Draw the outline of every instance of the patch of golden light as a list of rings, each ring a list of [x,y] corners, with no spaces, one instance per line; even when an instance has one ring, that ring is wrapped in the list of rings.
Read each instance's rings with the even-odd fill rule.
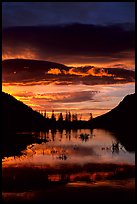
[[[69,71],[63,70],[61,71],[66,75],[70,75],[83,76],[81,77],[88,76],[96,76],[100,77],[104,76],[108,76],[109,77],[114,75],[112,74],[108,74],[106,69],[100,68],[92,68],[87,71],[88,72],[82,72],[78,69],[80,68],[73,68],[69,69]],[[48,71],[48,75],[49,74],[57,75],[62,73],[61,72],[59,69],[55,68],[51,69]],[[83,66],[83,71],[84,71],[84,67]]]
[[[75,68],[71,68],[68,72],[67,74],[81,76],[87,76],[87,73],[83,73],[79,71],[76,71],[75,72]],[[76,69],[78,70],[78,68]]]
[[[100,68],[98,73],[96,73],[96,69],[94,68],[90,68],[92,69],[88,70],[88,74],[92,76],[101,76],[99,77],[106,76],[115,76],[112,74],[108,74],[106,70],[102,68],[101,70]]]
[[[61,74],[61,71],[57,68],[52,68],[54,69],[50,69],[48,72],[48,74],[55,74],[56,75]]]
[[[15,93],[15,89],[14,91],[11,85],[10,87],[10,83],[2,83],[2,91],[11,95],[13,95]]]

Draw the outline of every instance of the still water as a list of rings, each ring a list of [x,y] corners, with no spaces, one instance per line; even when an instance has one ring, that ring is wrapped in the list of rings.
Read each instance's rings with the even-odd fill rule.
[[[53,131],[49,130],[49,132],[31,133],[35,137],[40,138],[41,143],[35,143],[28,145],[26,149],[23,150],[21,156],[17,156],[5,157],[2,161],[3,167],[16,166],[20,167],[23,166],[49,168],[57,166],[60,168],[63,166],[71,164],[83,165],[87,163],[97,163],[102,164],[106,163],[121,164],[128,164],[135,165],[135,156],[134,152],[128,152],[122,144],[118,141],[113,133],[106,130],[100,129],[93,129],[92,131],[88,129],[82,129],[80,130],[75,130],[65,131],[67,130],[59,131]],[[20,134],[25,134],[24,132]]]
[[[2,161],[2,195],[3,201],[11,203],[12,202],[37,202],[51,203],[52,201],[65,203],[67,198],[71,203],[74,199],[78,202],[89,200],[92,201],[102,202],[110,201],[107,203],[112,203],[112,197],[116,204],[118,196],[120,203],[130,202],[134,200],[135,178],[134,180],[135,164],[135,152],[128,152],[122,144],[118,141],[116,136],[111,132],[100,129],[93,129],[92,131],[88,129],[81,130],[61,131],[54,131],[35,133],[19,133],[23,136],[31,134],[35,138],[39,138],[39,142],[30,144],[22,151],[20,156],[14,156],[4,157]]]

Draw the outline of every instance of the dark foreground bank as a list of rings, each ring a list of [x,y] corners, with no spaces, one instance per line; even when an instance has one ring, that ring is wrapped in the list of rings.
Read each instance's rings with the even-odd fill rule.
[[[91,184],[85,183],[69,183],[65,185],[53,186],[49,188],[49,187],[42,190],[34,191],[30,191],[18,193],[8,193],[4,192],[2,195],[3,201],[5,203],[86,203],[84,202],[93,203],[118,203],[116,204],[123,203],[135,203],[135,185],[134,180],[130,179],[123,181],[118,180],[110,181],[103,181]]]

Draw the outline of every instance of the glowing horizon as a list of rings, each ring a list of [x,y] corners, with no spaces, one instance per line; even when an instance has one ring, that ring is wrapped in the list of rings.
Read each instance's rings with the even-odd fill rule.
[[[135,92],[135,82],[130,83],[122,84],[111,84],[103,86],[101,85],[86,85],[82,84],[76,85],[58,85],[52,84],[46,85],[22,86],[18,85],[2,86],[2,91],[3,91],[15,97],[16,99],[21,101],[32,108],[34,110],[43,112],[43,110],[47,112],[49,117],[50,117],[53,109],[58,118],[59,113],[62,112],[64,116],[67,110],[72,113],[76,113],[80,116],[82,113],[82,120],[88,120],[90,116],[90,113],[92,113],[94,118],[109,111],[116,106],[117,106],[120,101],[127,95]]]

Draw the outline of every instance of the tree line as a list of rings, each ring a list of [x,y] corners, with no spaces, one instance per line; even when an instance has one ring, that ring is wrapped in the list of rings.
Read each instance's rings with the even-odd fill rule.
[[[52,110],[51,117],[49,117],[46,111],[37,111],[47,119],[49,119],[55,122],[58,122],[56,121],[61,122],[66,121],[66,122],[81,121],[82,121],[82,114],[72,113],[70,111],[66,111],[65,115],[64,117],[62,112],[60,112],[58,116],[55,114],[54,110]],[[93,118],[92,113],[89,113],[90,116],[89,117],[88,121],[91,121]]]
[[[67,112],[63,115],[62,111],[58,116],[57,116],[54,111],[53,109],[50,117],[48,117],[48,113],[47,115],[46,111],[39,111],[40,114],[42,114],[46,121],[46,127],[48,127],[52,129],[57,129],[55,128],[62,129],[72,129],[87,128],[91,128],[92,126],[92,122],[93,116],[92,118],[92,113],[90,113],[90,116],[88,120],[87,121],[83,120],[82,119],[82,114],[72,113],[69,111],[65,111]]]

